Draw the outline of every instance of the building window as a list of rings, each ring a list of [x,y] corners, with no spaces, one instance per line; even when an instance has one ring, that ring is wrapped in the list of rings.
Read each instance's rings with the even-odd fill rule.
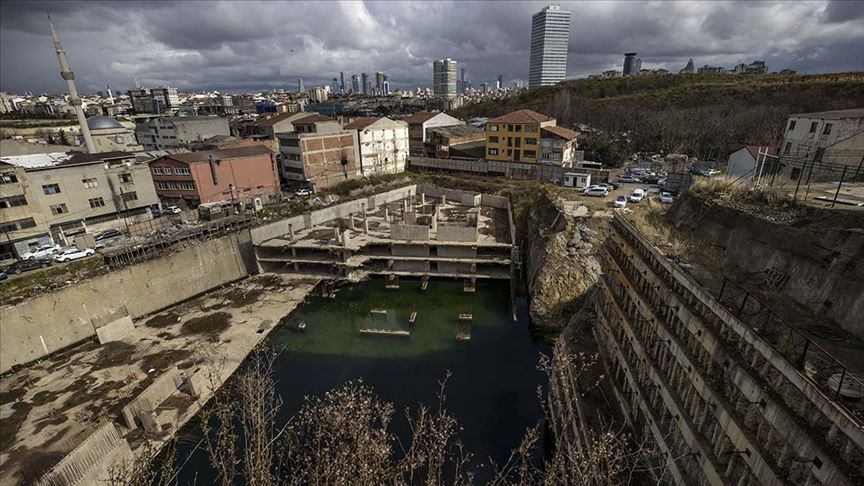
[[[789,126],[787,130],[787,131],[791,131],[795,129],[796,125],[796,120],[790,120]]]
[[[523,153],[524,157],[527,158],[536,158],[537,153],[535,152],[537,151],[529,150],[525,150]]]
[[[522,130],[522,125],[517,125],[519,124],[515,125],[515,132],[521,132]]]
[[[118,175],[118,179],[119,179],[121,183],[132,183],[133,181],[132,174],[130,173],[121,173],[119,174]]]
[[[490,131],[498,131],[499,129],[498,125],[496,124],[490,124],[492,125],[488,125],[489,132]]]
[[[104,207],[105,205],[104,201],[102,197],[99,197],[95,198],[87,199],[91,208],[95,208]]]
[[[812,122],[810,128],[809,132],[812,133],[816,133],[818,125],[818,122]]]
[[[507,126],[507,130],[511,132],[515,131],[514,130],[514,126],[512,124],[508,124]]]
[[[787,142],[784,148],[784,155],[789,155],[791,151],[791,142]]]
[[[0,232],[6,233],[7,232],[11,232],[36,227],[35,220],[32,218],[27,218],[25,219],[11,221],[4,223],[0,226]]]
[[[538,125],[532,124],[526,124],[525,127],[525,131],[528,132],[537,132],[538,130]]]
[[[190,175],[191,172],[190,172],[189,168],[185,167],[176,167],[174,170],[175,174],[180,175]]]
[[[82,183],[85,189],[86,188],[95,188],[99,187],[98,180],[95,178],[88,178],[86,179],[82,179]]]
[[[15,183],[19,182],[18,181],[16,174],[13,172],[8,172],[0,174],[0,184]]]
[[[525,144],[528,145],[536,145],[537,143],[537,139],[535,138],[525,138]]]
[[[488,155],[498,155],[498,149],[494,148],[489,148],[488,151]]]
[[[122,193],[122,197],[123,201],[127,202],[134,201],[138,199],[137,194],[135,191],[130,192]]]
[[[180,189],[181,190],[190,191],[194,191],[195,187],[194,183],[189,182],[186,182],[178,184]]]
[[[7,197],[0,199],[0,208],[8,208],[13,207],[24,206],[28,204],[25,196],[21,195],[17,195],[15,196]]]
[[[62,204],[51,205],[50,208],[52,215],[57,215],[64,214],[69,212],[67,207],[65,203],[60,203]]]
[[[60,188],[58,184],[48,184],[42,186],[43,192],[46,195],[58,194],[62,192],[61,191]]]
[[[497,143],[498,141],[498,136],[489,136],[488,138],[488,142],[493,143]]]
[[[830,134],[833,127],[833,123],[826,123],[826,124],[823,130],[823,135],[828,135]]]
[[[158,190],[169,190],[169,184],[164,182],[157,182],[156,185]]]
[[[156,175],[163,175],[164,173],[164,169],[161,167],[153,167],[152,170],[153,174]]]

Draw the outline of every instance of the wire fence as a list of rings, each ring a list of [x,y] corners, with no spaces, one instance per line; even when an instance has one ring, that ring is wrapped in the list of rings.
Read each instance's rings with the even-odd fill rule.
[[[717,300],[749,326],[763,339],[822,390],[825,394],[858,419],[859,423],[864,419],[862,406],[854,407],[853,402],[843,400],[864,392],[864,382],[836,358],[800,331],[794,328],[768,305],[760,300],[750,291],[725,276]]]

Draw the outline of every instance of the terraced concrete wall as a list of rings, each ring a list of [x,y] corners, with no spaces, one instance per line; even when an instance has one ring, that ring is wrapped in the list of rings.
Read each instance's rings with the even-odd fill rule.
[[[91,319],[110,314],[125,305],[132,319],[149,314],[224,284],[243,278],[254,272],[255,264],[249,231],[245,230],[224,237],[208,241],[158,259],[148,261],[111,272],[12,306],[0,308],[0,373],[7,371],[13,366],[27,363],[97,334]]]

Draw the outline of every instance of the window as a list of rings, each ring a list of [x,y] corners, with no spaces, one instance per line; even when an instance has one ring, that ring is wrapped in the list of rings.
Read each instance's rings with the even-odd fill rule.
[[[180,175],[190,175],[190,171],[188,167],[175,167],[174,170],[175,174]]]
[[[515,139],[515,147],[521,147],[521,145],[522,139],[518,137],[516,138]]]
[[[105,205],[104,201],[102,197],[98,197],[96,198],[92,198],[88,200],[89,203],[91,208],[93,208],[104,207]]]
[[[50,208],[52,215],[57,215],[64,214],[69,212],[67,207],[65,203],[60,203],[62,204],[51,205]]]
[[[130,173],[122,173],[118,174],[118,179],[123,183],[132,183],[133,181],[132,174]]]
[[[810,128],[809,132],[812,133],[816,133],[818,125],[818,122],[812,122]]]
[[[826,123],[824,128],[823,131],[823,135],[828,135],[830,134],[833,127],[833,123]]]
[[[498,155],[498,149],[494,148],[489,148],[488,150],[488,154],[491,155]]]
[[[789,126],[787,130],[787,131],[791,131],[795,129],[796,125],[796,120],[790,120]]]
[[[163,167],[162,170],[164,175],[170,175],[174,173],[173,168],[169,167]]]
[[[530,150],[525,150],[524,153],[523,152],[525,158],[536,158],[536,154],[537,155],[536,151]]]
[[[517,125],[519,124],[515,125],[515,131],[517,132],[521,132],[522,129],[522,125]]]
[[[137,193],[134,191],[130,192],[122,193],[122,197],[123,201],[128,202],[138,200]]]
[[[164,173],[164,169],[161,167],[153,167],[152,170],[153,174],[156,175],[163,175]]]
[[[43,192],[44,194],[49,195],[62,193],[58,184],[48,184],[42,186]]]
[[[13,172],[8,172],[0,174],[0,184],[14,183],[18,182],[17,175]]]
[[[11,232],[36,227],[35,222],[33,218],[25,218],[27,219],[16,220],[3,223],[0,227],[0,232]]]
[[[28,204],[25,196],[21,195],[17,195],[9,197],[0,198],[0,208],[8,208],[13,207],[24,206]]]
[[[489,136],[488,138],[488,142],[493,143],[497,143],[498,141],[498,136]]]
[[[86,179],[82,179],[82,183],[85,189],[86,188],[95,188],[99,187],[98,180],[95,178],[88,178]]]
[[[512,124],[508,124],[507,127],[508,127],[508,131],[514,131],[514,126]]]
[[[534,124],[526,124],[525,127],[525,131],[528,132],[537,132],[538,130],[538,126]]]
[[[791,150],[791,142],[787,142],[784,148],[784,155],[789,155]]]
[[[536,145],[537,143],[537,139],[535,138],[525,138],[525,144],[528,145]]]
[[[190,191],[194,191],[195,187],[194,183],[188,182],[184,182],[178,184],[180,190]]]
[[[499,129],[498,125],[496,124],[490,124],[492,125],[488,125],[489,132],[490,131],[498,131]]]
[[[170,190],[171,188],[171,184],[163,182],[157,182],[156,185],[158,190]]]

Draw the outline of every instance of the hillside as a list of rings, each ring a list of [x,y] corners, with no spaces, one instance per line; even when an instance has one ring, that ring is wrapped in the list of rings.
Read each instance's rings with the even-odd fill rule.
[[[454,115],[461,117],[496,116],[516,109],[527,108],[548,114],[558,119],[558,125],[570,126],[574,123],[584,123],[610,133],[628,133],[633,151],[668,151],[685,153],[705,159],[725,158],[727,154],[745,144],[768,144],[777,140],[782,133],[786,117],[793,113],[864,107],[864,72],[818,75],[782,76],[678,75],[612,79],[567,81],[553,87],[540,88],[502,101],[472,104],[459,109]]]

